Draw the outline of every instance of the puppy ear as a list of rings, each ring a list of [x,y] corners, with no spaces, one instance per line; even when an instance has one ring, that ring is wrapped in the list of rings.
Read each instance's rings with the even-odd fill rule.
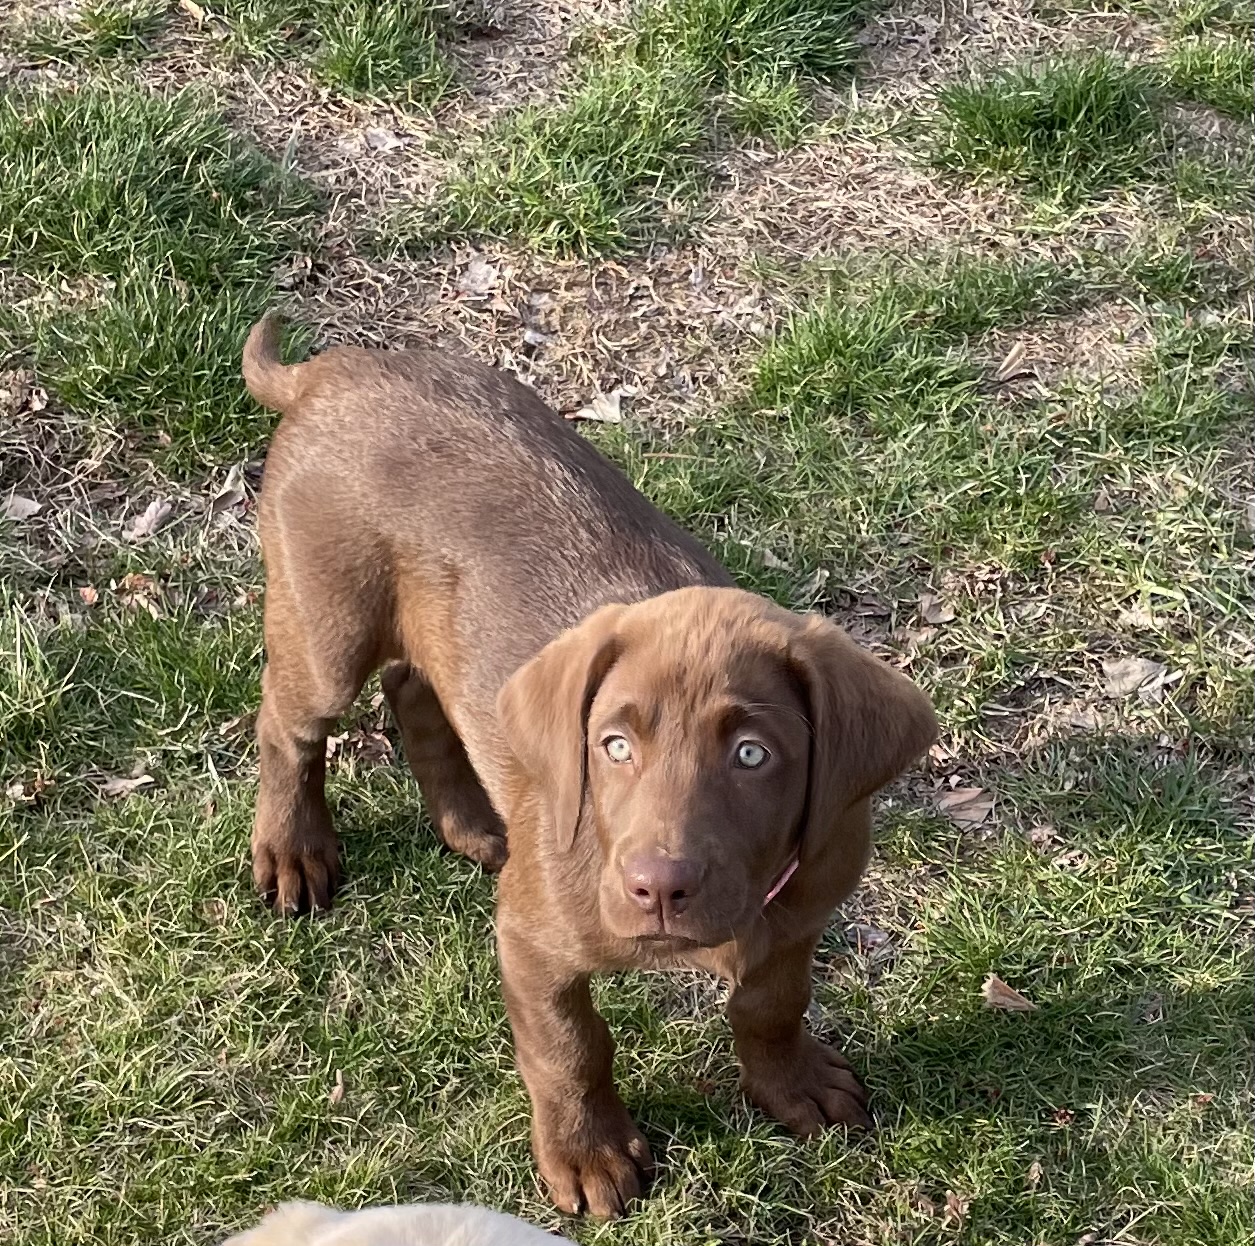
[[[581,815],[587,781],[587,721],[593,699],[603,679],[619,655],[622,645],[616,630],[625,606],[612,604],[597,611],[575,627],[561,634],[512,675],[497,696],[497,712],[507,743],[525,771],[545,794],[560,847],[565,851],[573,846]]]
[[[790,644],[790,660],[808,695],[812,737],[805,836],[813,842],[827,836],[849,808],[866,799],[900,773],[929,748],[937,736],[937,722],[930,700],[914,683],[885,662],[862,649],[839,628],[820,615],[810,615]]]

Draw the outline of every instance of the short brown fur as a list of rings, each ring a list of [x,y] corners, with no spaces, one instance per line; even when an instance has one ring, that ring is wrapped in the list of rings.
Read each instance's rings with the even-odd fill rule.
[[[812,952],[834,908],[854,887],[870,851],[870,796],[927,748],[937,730],[929,702],[915,686],[819,616],[799,617],[733,586],[730,575],[527,388],[487,366],[434,353],[337,349],[292,367],[278,361],[278,323],[270,317],[254,328],[244,354],[244,378],[257,400],[284,412],[269,453],[259,515],[267,578],[263,701],[258,723],[261,777],[252,847],[255,881],[281,912],[329,906],[339,875],[339,851],[323,792],[326,736],[377,668],[434,825],[445,843],[500,874],[498,948],[518,1064],[533,1101],[533,1152],[557,1205],[612,1216],[639,1193],[652,1165],[648,1146],[612,1086],[612,1037],[590,1001],[589,975],[623,968],[696,966],[731,983],[729,1015],[746,1093],[761,1107],[803,1135],[836,1123],[868,1125],[865,1094],[842,1057],[804,1031]],[[769,904],[766,898],[795,857],[798,869]]]

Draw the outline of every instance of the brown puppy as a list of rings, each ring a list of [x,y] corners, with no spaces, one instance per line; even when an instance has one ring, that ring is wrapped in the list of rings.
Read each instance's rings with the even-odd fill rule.
[[[729,1014],[745,1090],[758,1105],[803,1135],[837,1122],[866,1125],[865,1095],[842,1057],[804,1031],[812,952],[836,904],[852,890],[869,854],[870,796],[926,749],[936,733],[931,705],[915,686],[819,616],[799,617],[733,586],[729,575],[525,386],[486,366],[433,353],[337,349],[294,367],[279,363],[277,321],[265,319],[250,334],[243,375],[257,401],[284,413],[268,455],[259,519],[267,571],[260,786],[253,843],[254,879],[282,912],[329,904],[338,876],[338,850],[323,792],[325,737],[377,667],[433,822],[446,844],[501,872],[498,945],[518,1064],[533,1101],[533,1151],[557,1205],[612,1216],[640,1191],[651,1154],[611,1083],[612,1038],[589,998],[590,973],[634,967],[695,965],[731,983]]]

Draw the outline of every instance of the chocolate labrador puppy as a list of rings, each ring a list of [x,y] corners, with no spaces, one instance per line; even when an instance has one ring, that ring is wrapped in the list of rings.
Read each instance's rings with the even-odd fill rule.
[[[263,698],[258,724],[261,776],[252,846],[255,882],[281,912],[328,906],[339,876],[338,847],[324,795],[325,738],[377,668],[436,831],[452,847],[500,874],[498,948],[518,1064],[532,1100],[534,1157],[558,1207],[612,1217],[642,1190],[651,1152],[612,1085],[612,1037],[590,1001],[590,974],[627,968],[689,966],[719,974],[731,984],[729,1015],[745,1091],[757,1105],[804,1136],[835,1123],[867,1125],[865,1094],[843,1058],[804,1029],[813,950],[835,907],[853,888],[869,855],[872,794],[927,749],[937,730],[930,703],[912,683],[819,616],[800,617],[733,585],[730,575],[526,387],[490,367],[432,352],[379,352],[341,347],[291,367],[279,362],[279,322],[269,317],[254,327],[244,353],[244,379],[257,401],[283,413],[268,456],[259,519],[267,577]]]

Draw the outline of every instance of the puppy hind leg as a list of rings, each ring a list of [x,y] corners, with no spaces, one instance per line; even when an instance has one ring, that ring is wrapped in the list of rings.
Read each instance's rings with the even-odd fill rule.
[[[404,662],[393,662],[383,669],[380,682],[400,729],[407,761],[421,790],[432,821],[443,843],[492,871],[500,870],[507,858],[505,830],[467,756],[430,683],[414,667]]]

